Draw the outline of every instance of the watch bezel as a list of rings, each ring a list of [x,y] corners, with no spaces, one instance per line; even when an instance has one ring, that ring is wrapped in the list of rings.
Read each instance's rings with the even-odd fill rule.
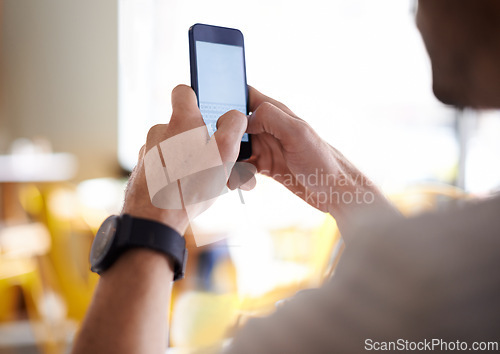
[[[103,222],[96,234],[91,250],[90,255],[91,271],[95,272],[99,274],[109,268],[119,256],[118,248],[114,246],[118,243],[118,238],[120,223],[120,217],[116,215],[112,215]],[[107,241],[105,247],[100,251],[97,250],[98,239],[104,237],[112,237]],[[113,234],[109,236],[108,233],[114,230]],[[96,255],[95,252],[101,252]]]

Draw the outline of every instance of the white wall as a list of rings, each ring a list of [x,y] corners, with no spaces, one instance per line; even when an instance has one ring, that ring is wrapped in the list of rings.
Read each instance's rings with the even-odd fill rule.
[[[79,160],[79,178],[97,177],[116,173],[118,166],[116,159],[117,131],[117,2],[110,0],[4,0],[2,6],[2,52],[1,72],[3,116],[0,120],[1,140],[0,149],[4,148],[7,142],[13,138],[43,136],[51,141],[55,151],[75,153]]]

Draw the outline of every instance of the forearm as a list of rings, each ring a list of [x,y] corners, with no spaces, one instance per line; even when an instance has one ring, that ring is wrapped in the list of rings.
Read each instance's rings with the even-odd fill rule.
[[[96,354],[107,353],[164,353],[167,345],[168,325],[168,315],[173,276],[172,266],[166,256],[158,252],[145,249],[133,249],[121,256],[112,267],[103,274],[96,289],[93,300],[73,348],[73,354],[92,353]]]
[[[349,240],[351,234],[355,234],[357,229],[368,223],[383,219],[388,219],[402,216],[397,208],[393,205],[373,182],[359,170],[336,149],[330,146],[331,154],[336,162],[336,168],[334,172],[335,180],[333,183],[337,198],[332,198],[328,211],[336,220],[340,231],[345,239]]]

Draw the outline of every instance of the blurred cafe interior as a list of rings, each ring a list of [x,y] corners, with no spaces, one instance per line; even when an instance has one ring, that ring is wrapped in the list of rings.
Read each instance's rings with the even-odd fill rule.
[[[0,353],[67,353],[91,299],[99,275],[90,272],[88,256],[95,233],[106,216],[120,213],[126,184],[150,126],[170,120],[170,92],[179,83],[189,84],[188,28],[197,22],[241,29],[245,36],[248,84],[286,104],[375,181],[406,216],[443,208],[469,198],[485,195],[500,188],[500,112],[492,111],[457,110],[439,103],[432,94],[430,64],[414,22],[413,0],[309,0],[306,8],[302,0],[255,0],[250,3],[227,0],[104,0],[0,0]],[[198,348],[226,338],[249,318],[272,313],[277,304],[301,290],[318,286],[333,273],[344,246],[334,219],[314,209],[268,177],[258,176],[255,190],[229,193],[190,225],[198,232],[212,236],[218,241],[198,247],[190,234],[186,234],[190,257],[185,280],[175,283],[172,304],[170,342],[172,348]]]

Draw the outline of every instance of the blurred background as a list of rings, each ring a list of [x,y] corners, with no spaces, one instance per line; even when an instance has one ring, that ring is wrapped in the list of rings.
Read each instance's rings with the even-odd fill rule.
[[[432,209],[443,208],[464,199],[486,195],[500,188],[500,114],[496,111],[459,111],[439,103],[432,95],[430,65],[414,21],[414,1],[405,0],[293,0],[215,1],[198,0],[0,0],[0,353],[66,353],[88,306],[98,277],[89,272],[88,255],[95,231],[107,216],[120,211],[126,182],[151,124],[168,122],[171,111],[170,92],[179,83],[189,84],[188,27],[198,22],[241,29],[245,36],[248,83],[266,94],[285,103],[384,189],[405,214],[411,215]],[[318,286],[332,273],[343,247],[334,219],[319,213],[266,177],[259,177],[255,191],[243,192],[244,205],[237,194],[229,193],[192,224],[194,230],[221,240],[208,246],[196,247],[188,231],[190,257],[187,278],[175,284],[170,345],[180,351],[213,344],[230,337],[233,330],[250,317],[268,314],[284,299],[303,289]]]

